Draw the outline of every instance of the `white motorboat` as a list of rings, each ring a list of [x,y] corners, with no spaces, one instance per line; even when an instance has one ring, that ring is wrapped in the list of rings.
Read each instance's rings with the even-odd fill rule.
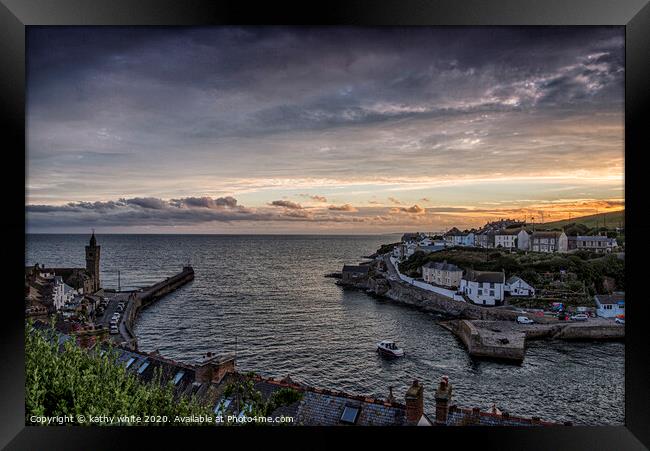
[[[404,351],[400,348],[392,341],[388,340],[384,340],[377,344],[377,351],[381,354],[386,355],[392,357],[400,357],[404,356]]]

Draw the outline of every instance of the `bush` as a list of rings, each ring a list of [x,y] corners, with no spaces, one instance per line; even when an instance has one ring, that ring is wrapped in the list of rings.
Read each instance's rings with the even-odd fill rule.
[[[200,405],[195,399],[175,398],[171,381],[166,385],[161,385],[161,376],[159,372],[151,383],[144,383],[116,362],[117,353],[111,349],[102,356],[97,353],[80,348],[71,340],[65,343],[62,351],[59,351],[56,339],[52,340],[42,331],[34,328],[28,323],[25,335],[25,414],[27,423],[32,415],[43,416],[55,416],[72,415],[74,424],[77,420],[77,415],[114,417],[135,415],[142,417],[146,415],[168,416],[172,422],[175,416],[210,415],[212,410]],[[53,328],[47,334],[56,337]]]

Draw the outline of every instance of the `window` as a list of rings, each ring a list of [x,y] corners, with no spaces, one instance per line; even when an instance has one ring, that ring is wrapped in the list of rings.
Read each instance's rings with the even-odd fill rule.
[[[482,289],[478,289],[478,295],[482,295],[483,294],[483,290]]]
[[[126,366],[126,368],[129,368],[133,363],[136,359],[132,357],[127,361]]]
[[[359,408],[351,406],[346,406],[344,409],[340,419],[341,422],[352,424],[355,424],[359,413]]]
[[[224,414],[227,408],[228,408],[232,401],[231,399],[225,399],[227,400],[220,399],[214,409],[214,413],[220,416]]]
[[[177,385],[180,381],[182,378],[184,374],[184,371],[180,370],[182,371],[178,371],[175,376],[173,382],[174,385]]]
[[[146,369],[149,365],[149,361],[145,361],[145,362],[141,364],[138,370],[138,374],[142,374]]]
[[[494,294],[494,290],[490,290],[490,296],[492,296],[493,298]]]

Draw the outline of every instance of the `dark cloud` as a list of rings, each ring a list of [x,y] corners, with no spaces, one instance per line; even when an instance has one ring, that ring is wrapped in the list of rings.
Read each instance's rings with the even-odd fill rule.
[[[405,213],[421,215],[419,214],[425,214],[427,210],[419,205],[415,204],[414,206],[408,207],[395,208],[391,210],[392,212],[397,213]]]
[[[228,207],[233,208],[237,207],[237,200],[230,196],[225,197],[221,197],[214,199],[210,197],[190,197],[174,200],[188,207],[213,208]]]
[[[332,205],[328,207],[328,210],[335,211],[352,212],[356,212],[359,210],[349,204],[343,204],[345,205],[335,206],[337,205]]]
[[[285,200],[277,200],[272,202],[268,204],[275,207],[282,207],[290,209],[299,210],[303,208],[300,204],[291,201]]]
[[[122,201],[127,204],[140,206],[140,207],[148,209],[162,209],[166,207],[167,203],[161,199],[150,197],[145,198],[141,198],[123,199]]]

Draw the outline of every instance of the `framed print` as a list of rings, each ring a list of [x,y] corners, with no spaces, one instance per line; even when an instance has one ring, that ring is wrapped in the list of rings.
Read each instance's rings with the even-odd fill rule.
[[[196,1],[186,6],[173,2],[2,2],[3,105],[13,158],[6,188],[12,213],[5,217],[11,252],[7,279],[12,290],[23,289],[23,303],[10,295],[4,331],[2,442],[8,449],[114,447],[119,437],[154,437],[165,442],[174,434],[241,440],[254,434],[306,437],[315,429],[337,440],[338,434],[402,437],[412,434],[489,443],[501,449],[644,449],[648,444],[647,340],[642,325],[648,309],[643,299],[642,159],[647,133],[641,114],[647,110],[648,3],[644,2],[453,2],[333,2],[310,9]]]

